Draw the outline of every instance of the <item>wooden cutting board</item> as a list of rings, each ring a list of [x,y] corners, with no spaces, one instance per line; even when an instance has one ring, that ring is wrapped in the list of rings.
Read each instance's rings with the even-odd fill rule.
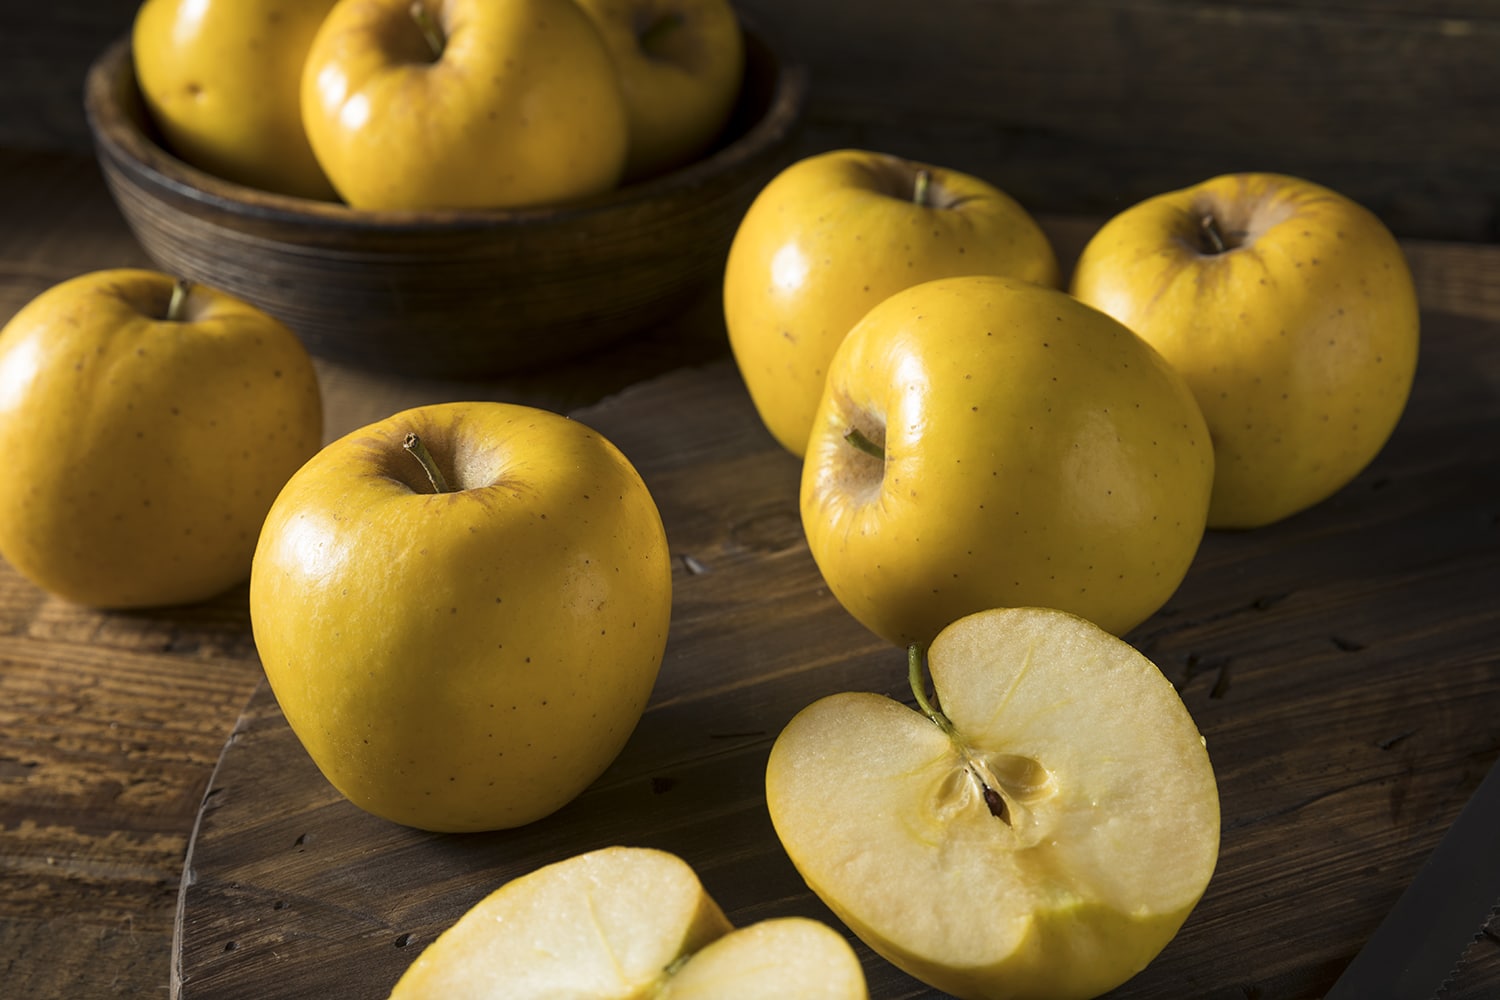
[[[1475,320],[1428,315],[1421,373],[1404,422],[1374,466],[1331,501],[1277,526],[1246,533],[1210,533],[1187,580],[1169,605],[1129,637],[1173,679],[1207,739],[1220,784],[1223,814],[1221,863],[1203,901],[1159,959],[1112,997],[1295,998],[1320,996],[1388,909],[1500,751],[1500,585],[1500,331]],[[424,945],[506,879],[582,851],[612,844],[654,845],[684,856],[737,925],[787,913],[817,916],[842,929],[799,879],[777,842],[763,803],[763,768],[774,737],[795,712],[824,693],[869,689],[907,700],[904,656],[855,625],[824,589],[802,538],[795,504],[799,465],[762,430],[733,368],[723,362],[666,376],[577,414],[617,443],[638,466],[660,505],[676,562],[672,635],[652,703],[622,756],[587,793],[553,817],[516,831],[464,836],[422,834],[366,815],[338,797],[304,754],[263,684],[244,712],[213,776],[186,863],[174,959],[174,994],[187,1000],[284,997],[382,998]],[[858,945],[875,998],[935,996]],[[1475,957],[1455,996],[1493,996],[1500,983],[1500,948]]]

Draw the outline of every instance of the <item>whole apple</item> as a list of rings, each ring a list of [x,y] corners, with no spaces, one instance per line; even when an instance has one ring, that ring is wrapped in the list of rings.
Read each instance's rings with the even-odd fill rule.
[[[769,918],[736,930],[686,861],[663,850],[613,845],[554,862],[507,882],[476,903],[417,957],[395,986],[390,1000],[451,1000],[468,997],[505,997],[509,1000],[612,1000],[624,997],[666,1000],[868,1000],[861,962],[843,936],[821,922],[802,917]]]
[[[521,207],[574,200],[613,188],[620,180],[628,149],[627,111],[612,59],[593,21],[570,0],[338,0],[314,38],[302,73],[301,96],[304,125],[317,159],[344,200],[356,208],[394,210]]]
[[[1188,379],[1214,438],[1217,469],[1208,526],[1218,528],[1254,528],[1280,520],[1323,501],[1347,484],[1375,458],[1400,420],[1414,379],[1419,347],[1419,310],[1413,280],[1398,241],[1372,212],[1326,187],[1282,174],[1230,174],[1146,200],[1108,221],[1083,249],[1071,284],[1074,295],[1120,320],[1156,347]]]
[[[251,575],[250,609],[254,638],[270,685],[294,733],[331,784],[357,806],[398,823],[434,831],[472,831],[516,827],[548,815],[572,800],[613,761],[636,726],[651,693],[664,652],[671,609],[671,567],[663,524],[646,485],[618,448],[582,423],[533,407],[491,402],[435,404],[402,411],[331,442],[290,479],[265,520]]]
[[[321,445],[322,409],[316,372],[304,347],[287,327],[254,307],[204,285],[190,285],[153,271],[119,268],[80,275],[45,290],[13,316],[0,333],[0,447],[7,456],[7,474],[0,482],[0,555],[42,589],[73,602],[109,609],[176,605],[204,600],[245,581],[262,521],[283,484]]]
[[[777,835],[809,887],[872,949],[916,978],[964,1000],[1088,1000],[1135,976],[1174,937],[1205,892],[1218,861],[1221,815],[1216,780],[1203,739],[1171,682],[1132,646],[1081,619],[1051,609],[1017,608],[978,612],[943,629],[925,656],[938,704],[927,698],[921,647],[908,650],[911,685],[919,712],[885,695],[851,691],[827,696],[799,712],[778,735],[766,765],[767,804]]]
[[[314,155],[302,125],[300,87],[303,64],[313,37],[335,0],[143,0],[132,25],[132,48],[135,70],[147,111],[173,152],[187,162],[217,176],[271,192],[329,200],[336,196]]]
[[[1213,452],[1206,425],[1186,383],[1151,347],[1116,321],[1057,290],[992,275],[930,281],[897,293],[870,311],[849,334],[833,359],[804,460],[799,509],[810,550],[832,594],[865,627],[899,645],[928,641],[944,626],[979,609],[1028,605],[1063,609],[1121,635],[1159,609],[1180,585],[1203,536],[1213,473]]]
[[[744,71],[744,45],[739,19],[729,0],[576,0],[599,27],[616,63],[628,112],[630,140],[624,180],[633,181],[653,176],[683,165],[704,154],[728,122],[741,88]]]
[[[1019,203],[983,180],[961,173],[876,152],[844,149],[808,157],[786,168],[761,191],[738,226],[727,260],[723,294],[726,325],[734,357],[760,418],[778,442],[795,455],[803,456],[830,362],[843,337],[868,310],[895,292],[927,280],[965,274],[996,274],[1055,287],[1060,281],[1055,254],[1045,234]]]

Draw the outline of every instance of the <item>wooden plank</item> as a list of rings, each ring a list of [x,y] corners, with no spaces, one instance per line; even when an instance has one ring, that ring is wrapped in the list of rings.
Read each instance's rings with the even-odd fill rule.
[[[1373,467],[1329,502],[1279,525],[1253,532],[1212,533],[1178,595],[1130,637],[1175,681],[1209,742],[1224,805],[1221,865],[1204,901],[1158,962],[1112,997],[1308,998],[1324,991],[1399,893],[1499,752],[1500,670],[1492,645],[1500,619],[1500,510],[1500,402],[1494,387],[1500,352],[1493,325],[1430,313],[1423,367],[1407,418]],[[658,499],[677,560],[673,632],[653,703],[624,754],[595,786],[556,816],[518,831],[458,837],[411,832],[361,813],[332,792],[299,748],[266,688],[259,689],[220,762],[189,860],[178,941],[179,997],[252,998],[270,991],[380,998],[422,946],[495,885],[546,862],[608,843],[641,843],[677,851],[695,865],[735,922],[796,913],[833,920],[786,861],[765,813],[761,781],[770,743],[793,713],[822,693],[858,688],[902,696],[905,659],[854,625],[823,588],[795,522],[796,464],[760,428],[732,366],[722,363],[669,375],[579,414],[630,454]],[[876,998],[933,995],[860,947]],[[1479,962],[1477,989],[1500,986]]]

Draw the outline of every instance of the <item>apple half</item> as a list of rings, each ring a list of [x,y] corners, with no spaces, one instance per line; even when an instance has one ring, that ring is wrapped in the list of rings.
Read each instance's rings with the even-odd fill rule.
[[[825,697],[799,712],[777,738],[768,761],[765,792],[773,825],[792,862],[817,896],[871,949],[916,978],[960,998],[1093,998],[1141,971],[1176,934],[1208,885],[1218,857],[1220,820],[1217,785],[1203,739],[1171,683],[1135,648],[1085,620],[1054,609],[989,610],[964,617],[937,634],[926,654],[940,710],[926,699],[920,646],[909,648],[912,685],[921,712],[880,694],[846,692]]]
[[[802,917],[770,919],[736,930],[706,891],[692,868],[677,855],[656,849],[618,846],[599,849],[548,865],[505,884],[471,908],[418,956],[394,987],[390,1000],[553,1000],[777,1000],[794,997],[810,1000],[866,1000],[868,994],[862,968],[850,944],[828,925]]]

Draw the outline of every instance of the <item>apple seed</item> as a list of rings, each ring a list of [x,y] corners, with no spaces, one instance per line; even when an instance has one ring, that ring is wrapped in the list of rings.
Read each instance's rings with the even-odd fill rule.
[[[977,761],[958,737],[950,720],[927,699],[923,677],[924,648],[919,642],[908,645],[908,677],[909,683],[921,711],[951,739],[963,758],[965,769],[978,785],[983,799],[992,816],[1009,825],[1010,821],[1008,806],[1004,798],[985,777],[986,768],[981,762]]]

